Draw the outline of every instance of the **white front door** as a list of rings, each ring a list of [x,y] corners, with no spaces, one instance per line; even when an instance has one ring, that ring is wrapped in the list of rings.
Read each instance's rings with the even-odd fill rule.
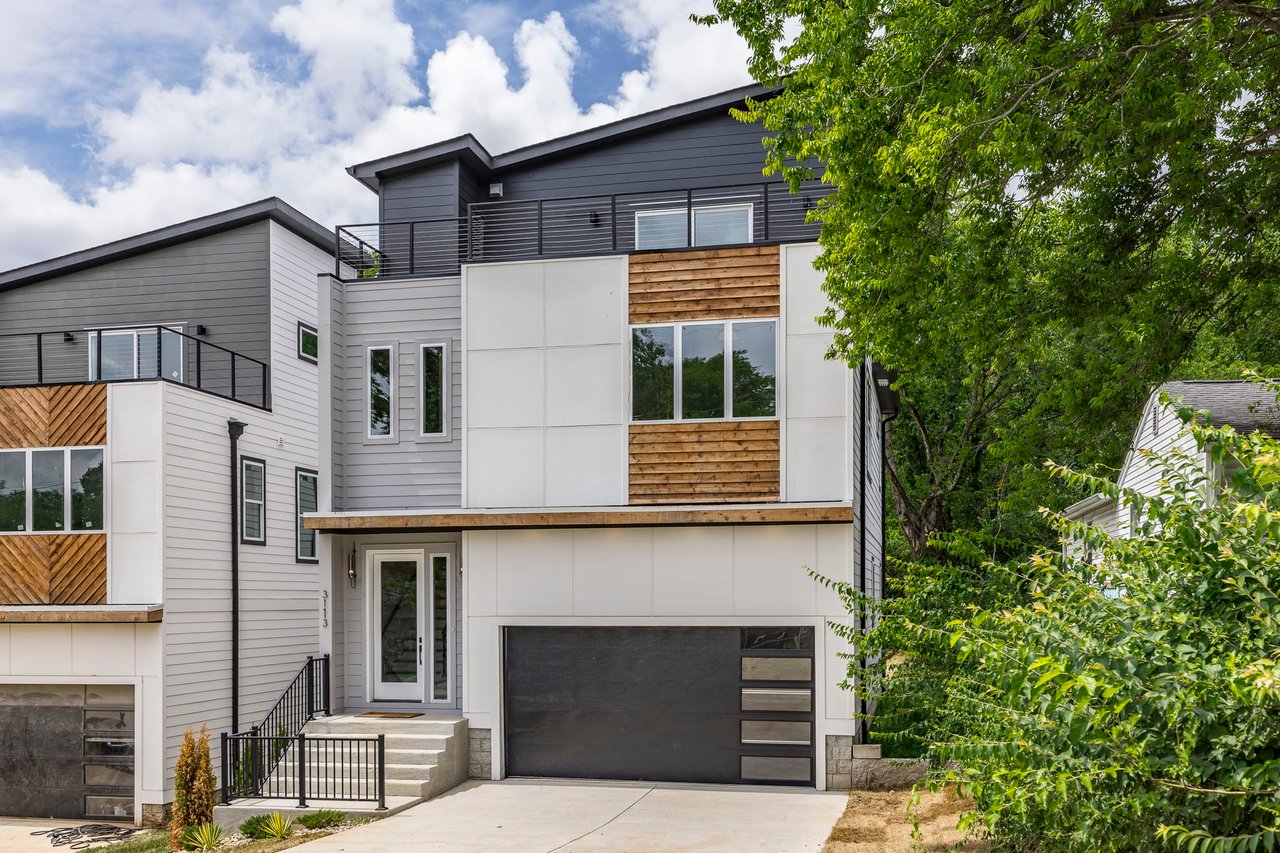
[[[374,699],[440,703],[450,703],[454,699],[452,687],[454,622],[453,615],[454,585],[452,576],[453,548],[405,549],[372,551],[368,554],[372,590],[371,627]]]

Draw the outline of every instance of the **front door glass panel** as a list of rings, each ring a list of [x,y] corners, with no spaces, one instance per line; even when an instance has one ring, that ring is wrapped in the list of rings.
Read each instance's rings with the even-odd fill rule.
[[[419,641],[418,600],[418,586],[419,562],[415,560],[388,560],[380,561],[380,636],[381,642],[380,679],[383,684],[415,684],[419,683],[418,646]]]

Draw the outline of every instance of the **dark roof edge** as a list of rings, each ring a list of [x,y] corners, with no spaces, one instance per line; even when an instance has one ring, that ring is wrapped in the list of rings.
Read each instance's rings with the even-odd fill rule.
[[[334,233],[275,196],[255,202],[68,254],[20,267],[0,273],[0,291],[12,289],[194,239],[267,219],[274,221],[330,253],[334,250]]]
[[[628,117],[563,136],[519,148],[493,156],[469,133],[451,139],[347,167],[348,173],[372,190],[377,192],[381,175],[419,167],[450,158],[468,159],[474,167],[492,171],[528,163],[538,159],[605,142],[613,138],[638,131],[657,128],[728,107],[745,99],[775,94],[782,89],[755,83]]]

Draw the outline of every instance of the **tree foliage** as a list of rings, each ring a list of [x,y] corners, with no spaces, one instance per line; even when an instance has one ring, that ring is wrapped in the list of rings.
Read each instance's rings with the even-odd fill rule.
[[[752,103],[743,117],[765,124],[767,167],[798,183],[818,162],[835,190],[820,206],[822,256],[839,351],[853,364],[867,354],[900,371],[906,415],[896,429],[915,432],[915,468],[892,487],[915,553],[930,531],[948,528],[951,496],[977,471],[986,488],[1021,463],[1080,447],[1080,461],[1117,460],[1129,422],[1150,386],[1165,380],[1206,331],[1229,336],[1275,304],[1280,275],[1280,12],[1274,0],[1074,0],[991,3],[986,0],[716,0],[712,21],[732,22],[752,49],[751,71],[761,82],[787,84],[781,95]],[[954,403],[937,406],[947,380],[954,384]]]
[[[190,728],[185,731],[175,769],[174,799],[169,827],[170,843],[173,850],[183,850],[188,831],[213,823],[213,811],[216,804],[216,785],[210,757],[208,727],[202,723],[198,737]]]
[[[1136,536],[1125,540],[1055,516],[1054,523],[1064,534],[1092,546],[1095,563],[1048,550],[1023,563],[987,563],[982,571],[997,590],[1016,590],[1013,596],[998,596],[939,630],[938,619],[903,620],[904,602],[883,604],[893,626],[877,629],[881,636],[918,628],[915,648],[946,678],[938,715],[927,726],[897,727],[929,740],[927,752],[976,798],[975,822],[1012,848],[1047,851],[1129,851],[1150,848],[1224,852],[1280,849],[1280,442],[1261,433],[1241,437],[1232,428],[1192,427],[1198,443],[1230,477],[1224,482],[1207,475],[1198,457],[1152,458],[1163,472],[1161,494],[1153,499],[1059,467],[1054,472],[1135,507],[1142,522]],[[918,611],[949,589],[925,584],[907,591]],[[890,680],[888,696],[904,695],[910,684]],[[938,575],[943,585],[962,583],[955,572]],[[930,676],[923,663],[911,671]]]

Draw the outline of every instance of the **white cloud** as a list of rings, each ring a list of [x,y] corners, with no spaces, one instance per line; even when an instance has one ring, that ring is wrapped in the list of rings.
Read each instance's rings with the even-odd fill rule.
[[[373,219],[376,199],[344,173],[344,166],[472,131],[494,153],[745,83],[746,46],[727,28],[712,30],[691,24],[681,0],[600,0],[596,13],[610,16],[636,54],[639,67],[619,78],[615,94],[605,102],[580,107],[572,93],[573,74],[582,49],[558,12],[520,23],[513,37],[515,69],[508,68],[483,33],[460,32],[418,66],[412,28],[397,17],[392,0],[298,0],[292,5],[248,15],[287,42],[289,50],[265,57],[209,40],[198,85],[176,85],[143,78],[125,103],[101,105],[92,110],[91,144],[105,177],[83,197],[77,199],[43,173],[8,161],[0,149],[0,270],[276,194],[327,224]],[[509,8],[494,3],[492,19]]]

